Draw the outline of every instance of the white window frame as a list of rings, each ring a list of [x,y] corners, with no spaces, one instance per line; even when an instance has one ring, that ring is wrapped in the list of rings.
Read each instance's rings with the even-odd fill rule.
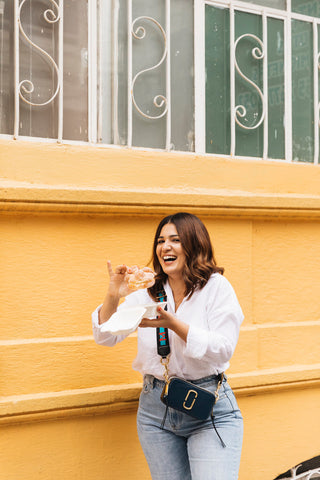
[[[291,26],[292,19],[310,23],[313,27],[313,71],[314,105],[314,164],[319,164],[319,115],[320,107],[318,90],[319,84],[320,52],[318,52],[318,29],[320,19],[291,12],[291,0],[287,0],[286,10],[277,9],[236,0],[194,0],[194,78],[195,100],[195,154],[206,154],[205,83],[205,5],[228,8],[230,12],[230,70],[231,140],[230,155],[215,154],[220,157],[249,158],[235,156],[236,120],[235,91],[235,70],[236,66],[235,51],[234,24],[235,12],[239,11],[261,15],[263,28],[261,43],[267,45],[267,18],[281,19],[284,23],[284,34],[285,116],[285,158],[280,161],[292,162],[292,72],[291,49],[292,45]],[[58,84],[58,139],[43,139],[36,137],[23,137],[19,135],[19,115],[20,103],[19,92],[21,85],[19,74],[19,38],[21,31],[19,24],[19,11],[26,0],[14,0],[15,12],[14,32],[15,44],[14,66],[15,80],[15,114],[13,135],[1,135],[2,138],[20,138],[39,141],[78,144],[92,143],[100,145],[102,109],[102,94],[97,92],[98,74],[98,42],[97,33],[98,9],[97,0],[88,0],[88,142],[63,140],[63,14],[59,19],[59,52],[57,64]],[[170,0],[164,0],[165,10],[165,31],[166,53],[164,60],[166,67],[166,99],[167,103],[166,120],[166,150],[171,150],[171,100],[170,77]],[[132,17],[131,12],[132,0],[128,0],[128,126],[127,147],[132,147],[132,89],[134,80],[132,76]],[[267,52],[266,47],[263,62],[263,134],[264,140],[263,159],[268,160],[268,73]],[[63,11],[63,0],[52,1]],[[101,40],[101,21],[99,31]]]
[[[267,45],[267,18],[283,19],[285,33],[284,37],[285,107],[285,159],[278,159],[289,163],[293,161],[292,156],[292,72],[291,52],[292,48],[291,20],[293,19],[307,22],[313,24],[313,71],[314,103],[314,164],[319,164],[319,112],[320,108],[318,91],[319,81],[319,65],[320,53],[315,48],[318,44],[318,25],[320,25],[320,18],[309,17],[301,14],[291,12],[291,0],[287,0],[287,10],[276,9],[235,0],[195,0],[195,58],[195,92],[196,96],[195,101],[196,109],[195,113],[196,125],[196,153],[205,153],[205,137],[206,133],[205,110],[205,87],[204,64],[205,46],[204,31],[205,27],[204,18],[204,6],[209,5],[229,8],[230,14],[230,80],[231,90],[230,94],[231,116],[231,150],[230,155],[219,155],[220,157],[235,158],[249,158],[235,155],[235,119],[236,115],[235,96],[235,58],[234,17],[236,11],[262,15],[263,33],[262,44]],[[267,155],[268,139],[268,90],[267,85],[268,77],[267,50],[265,47],[265,54],[263,60],[263,100],[264,106],[263,135],[264,139],[263,160],[270,160]],[[250,157],[250,159],[261,160],[261,158]]]

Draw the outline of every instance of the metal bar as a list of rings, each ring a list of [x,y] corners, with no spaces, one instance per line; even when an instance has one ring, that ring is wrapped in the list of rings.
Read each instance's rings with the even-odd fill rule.
[[[128,60],[127,69],[128,69],[127,76],[127,80],[128,84],[127,89],[127,100],[128,104],[127,107],[128,114],[127,127],[128,131],[127,132],[127,146],[130,147],[132,146],[132,0],[128,0],[127,25],[128,33],[128,37],[127,50],[128,48],[127,56]]]
[[[232,4],[230,7],[230,112],[231,118],[230,116],[231,139],[230,154],[233,158],[235,155],[236,140],[235,121],[235,12]]]
[[[291,4],[291,0],[287,0],[286,3],[286,5],[287,13],[291,14],[291,6],[292,8]]]
[[[170,8],[170,0],[166,0],[165,8],[166,10],[165,16],[166,18],[165,22],[166,24],[166,37],[167,47],[166,70],[166,97],[167,101],[166,134],[166,150],[171,150],[171,48],[170,41],[171,37]]]
[[[291,2],[287,1],[288,10],[284,10],[277,9],[270,7],[259,5],[250,4],[239,1],[233,0],[204,0],[207,5],[230,7],[232,5],[236,10],[254,14],[261,13],[265,12],[269,18],[270,17],[282,19],[286,18],[288,12],[290,13],[291,17],[297,20],[306,21],[310,23],[314,21],[320,25],[320,18],[317,18],[302,14],[293,12],[291,12]]]
[[[97,30],[97,0],[90,0],[88,7],[88,78],[88,142],[97,143],[97,38],[96,34]]]
[[[264,133],[263,154],[263,159],[266,160],[268,155],[268,95],[268,40],[267,21],[267,17],[264,11],[262,18],[262,39],[264,47],[263,66],[263,88],[264,110]]]
[[[19,58],[19,21],[20,23],[19,14],[19,0],[14,0],[14,84],[15,82],[14,89],[14,139],[17,139],[19,134],[19,124],[20,120],[19,115],[19,109],[20,105],[19,96],[19,63],[20,65]]]
[[[318,40],[318,26],[316,22],[313,22],[313,80],[314,86],[313,84],[314,90],[314,162],[315,164],[319,163],[319,63]]]
[[[209,5],[228,8],[228,7],[233,6],[235,10],[255,14],[261,14],[264,12],[269,16],[277,18],[283,18],[286,16],[286,12],[287,11],[261,5],[250,4],[239,1],[233,0],[205,0],[205,3]]]
[[[285,27],[284,46],[284,60],[285,66],[284,70],[285,92],[285,158],[288,162],[292,162],[292,52],[291,29],[291,18],[289,15],[284,22]]]
[[[59,57],[58,61],[59,69],[58,67],[59,72],[59,76],[58,80],[60,87],[59,91],[58,104],[58,140],[57,138],[58,143],[62,143],[63,133],[63,74],[63,67],[64,45],[64,37],[63,32],[64,24],[63,19],[64,21],[64,5],[63,0],[60,0],[59,5],[59,47],[59,51],[58,53]]]
[[[102,55],[103,37],[102,33],[103,25],[103,20],[105,19],[104,10],[104,2],[99,2],[98,23],[98,39],[99,37],[97,54],[98,56],[97,61],[98,69],[98,73],[97,77],[98,83],[97,111],[97,142],[102,142],[102,123],[103,119],[102,112],[103,97],[102,92],[102,84],[103,80],[102,71]],[[110,12],[108,12],[107,21],[110,21],[111,17]],[[108,23],[105,28],[110,30]],[[106,6],[110,6],[108,1]]]
[[[113,54],[112,59],[112,124],[112,140],[115,145],[120,144],[119,130],[118,107],[118,59],[119,61],[118,52],[118,33],[119,11],[119,0],[113,0],[113,12],[112,19],[113,17],[112,28],[112,50]]]
[[[194,73],[195,103],[194,107],[195,115],[195,152],[201,154],[205,153],[206,137],[205,99],[205,8],[203,0],[195,0],[194,3]]]
[[[1,29],[0,38],[0,58],[3,58],[4,40],[4,10],[5,4],[4,0],[0,0],[0,31]],[[2,113],[3,109],[3,68],[1,64],[0,66],[0,110]],[[0,133],[2,130],[2,114],[0,117]]]
[[[320,24],[320,18],[317,18],[301,14],[292,12],[291,14],[291,18],[296,20],[305,21],[309,23],[313,23],[314,22],[318,24]]]

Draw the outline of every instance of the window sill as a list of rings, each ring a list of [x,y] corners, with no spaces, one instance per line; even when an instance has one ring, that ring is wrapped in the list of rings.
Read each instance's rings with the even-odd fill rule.
[[[286,194],[261,194],[249,192],[233,192],[213,189],[209,192],[198,188],[196,192],[186,193],[176,188],[174,192],[154,188],[153,191],[143,190],[114,188],[104,189],[76,189],[64,186],[56,187],[45,185],[31,184],[2,181],[0,185],[0,203],[2,211],[22,213],[33,212],[43,213],[102,214],[157,214],[161,215],[183,209],[202,215],[236,217],[292,217],[307,218],[320,217],[320,196]]]
[[[318,218],[320,214],[320,167],[314,165],[232,159],[203,155],[148,151],[113,148],[99,148],[88,145],[61,145],[40,143],[4,141],[0,141],[2,180],[0,184],[0,202],[2,210],[9,212],[18,212],[120,214],[165,214],[183,209],[200,215],[221,216]]]

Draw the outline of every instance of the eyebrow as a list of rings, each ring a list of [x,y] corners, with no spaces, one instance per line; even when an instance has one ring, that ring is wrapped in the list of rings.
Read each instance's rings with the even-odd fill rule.
[[[168,238],[179,237],[179,235],[177,234],[173,234],[175,235],[169,235]],[[156,238],[160,239],[158,238],[164,238],[164,236],[160,236]]]

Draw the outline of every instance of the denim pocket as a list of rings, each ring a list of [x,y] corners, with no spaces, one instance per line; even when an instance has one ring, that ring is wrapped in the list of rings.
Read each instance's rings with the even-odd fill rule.
[[[149,375],[145,375],[144,379],[143,380],[143,384],[142,393],[146,394],[153,390],[154,386],[154,379],[153,377]]]
[[[149,383],[145,383],[143,386],[142,393],[144,394],[148,394],[151,390],[151,385]]]
[[[217,401],[218,404],[219,409],[223,410],[227,413],[232,413],[234,417],[241,419],[242,419],[242,416],[240,410],[238,406],[237,401],[231,387],[229,387],[224,394],[224,398],[222,395],[220,398],[218,402]]]

